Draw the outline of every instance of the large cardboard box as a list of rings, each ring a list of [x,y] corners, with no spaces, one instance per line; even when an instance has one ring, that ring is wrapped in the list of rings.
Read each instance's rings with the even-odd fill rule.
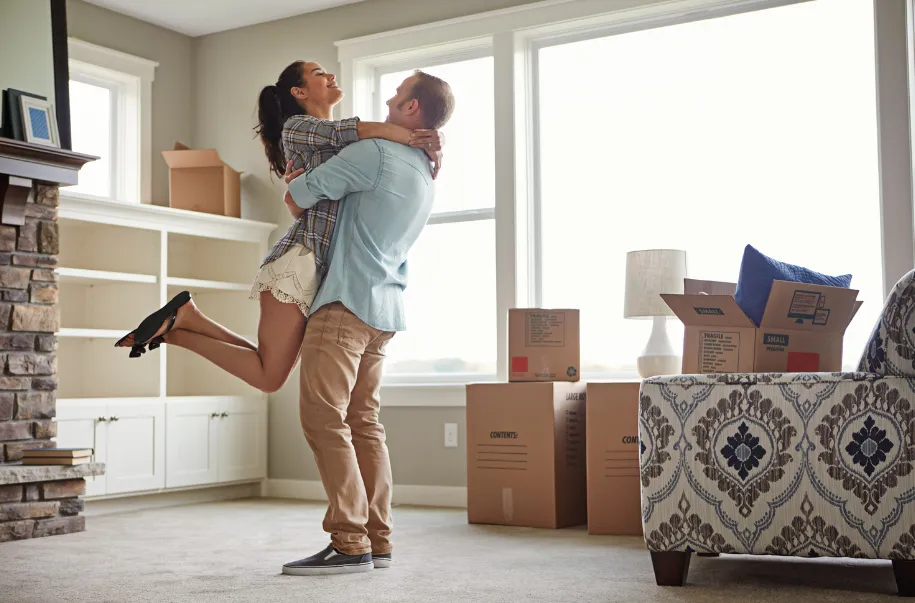
[[[240,174],[222,161],[215,149],[191,149],[177,141],[174,150],[161,152],[169,168],[169,207],[240,218]]]
[[[494,383],[467,385],[467,464],[468,520],[472,523],[548,528],[559,528],[580,525],[587,522],[586,497],[585,441],[586,390],[584,383]]]
[[[594,535],[642,535],[640,495],[640,450],[638,417],[640,382],[616,382],[612,383],[587,383],[587,411],[586,426],[588,533]]]
[[[567,309],[558,310],[540,309],[509,309],[509,330],[509,382],[535,381],[548,382],[562,381],[575,382],[580,379],[580,338],[579,311]]]
[[[662,294],[663,299],[685,325],[682,373],[687,374],[746,372],[836,372],[842,370],[842,348],[844,333],[862,302],[857,301],[857,290],[774,280],[759,328],[743,313],[731,294],[707,295],[703,293]],[[684,290],[696,290],[694,285]]]

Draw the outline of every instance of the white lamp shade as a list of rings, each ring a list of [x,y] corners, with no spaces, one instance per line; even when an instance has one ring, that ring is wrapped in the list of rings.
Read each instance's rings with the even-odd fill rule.
[[[660,296],[660,294],[682,294],[684,290],[684,279],[687,275],[686,251],[667,249],[648,250],[627,252],[624,318],[631,318],[665,316],[675,316]]]

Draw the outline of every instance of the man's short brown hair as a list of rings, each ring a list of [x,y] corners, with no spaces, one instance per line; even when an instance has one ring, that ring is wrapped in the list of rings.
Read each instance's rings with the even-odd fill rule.
[[[411,96],[418,100],[424,128],[431,129],[439,129],[447,123],[453,113],[455,102],[450,84],[437,77],[416,69],[415,74],[417,78],[413,86]]]

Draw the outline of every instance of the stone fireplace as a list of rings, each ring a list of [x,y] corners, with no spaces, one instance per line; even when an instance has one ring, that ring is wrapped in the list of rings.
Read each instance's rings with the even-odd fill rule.
[[[76,184],[77,173],[84,163],[95,158],[68,151],[0,138],[0,314],[0,542],[82,531],[85,527],[80,496],[85,493],[85,477],[104,473],[104,466],[98,463],[70,466],[22,466],[21,461],[24,448],[54,448],[57,380],[56,336],[59,326],[58,288],[55,270],[59,248],[57,213],[59,184]]]

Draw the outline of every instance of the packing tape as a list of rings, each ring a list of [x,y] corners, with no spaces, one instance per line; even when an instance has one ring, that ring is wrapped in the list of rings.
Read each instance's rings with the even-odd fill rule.
[[[511,488],[502,488],[502,505],[503,517],[505,521],[510,522],[513,520],[513,492]]]

